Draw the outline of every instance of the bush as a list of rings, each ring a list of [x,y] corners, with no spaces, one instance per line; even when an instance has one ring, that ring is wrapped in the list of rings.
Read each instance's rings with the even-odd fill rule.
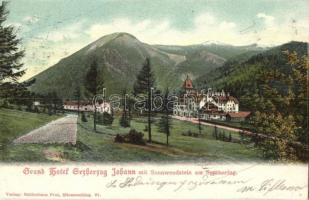
[[[32,104],[28,104],[26,108],[26,111],[29,112],[33,112],[33,109]]]
[[[110,125],[112,124],[114,119],[112,115],[106,112],[102,113],[104,114],[99,113],[97,116],[97,123],[103,125]]]
[[[40,111],[38,107],[36,106],[35,106],[33,111],[36,113],[40,113]]]
[[[118,134],[117,134],[114,140],[114,142],[119,143],[121,143],[125,142],[124,137]]]
[[[9,109],[7,108],[10,108],[10,106],[8,102],[9,101],[4,100],[2,103],[1,107]]]
[[[120,124],[120,126],[125,127],[123,128],[130,127],[130,123],[127,115],[126,117],[123,113],[122,115],[119,122]]]
[[[142,145],[145,145],[146,144],[143,138],[144,134],[140,132],[138,132],[134,129],[131,129],[129,133],[129,134],[126,135],[125,140],[126,141],[128,141],[130,143]]]
[[[145,145],[146,143],[144,139],[143,138],[144,134],[140,132],[138,132],[134,129],[131,129],[129,133],[123,136],[119,135],[120,134],[117,134],[114,140],[114,142],[121,143],[126,142],[124,143],[128,143],[140,145]]]
[[[22,111],[22,107],[23,106],[19,105],[17,106],[17,110]]]
[[[201,137],[203,136],[198,133],[192,132],[191,130],[187,130],[189,131],[182,133],[183,136],[187,136],[194,137],[199,138],[197,137]]]

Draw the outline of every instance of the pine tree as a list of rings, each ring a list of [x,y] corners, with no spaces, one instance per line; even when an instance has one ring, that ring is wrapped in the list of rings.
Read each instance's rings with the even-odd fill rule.
[[[85,114],[83,110],[81,113],[82,117],[81,118],[82,122],[87,122],[87,119]]]
[[[203,134],[202,133],[202,131],[203,127],[202,129],[201,118],[201,113],[200,115],[201,110],[198,110],[198,125],[199,135]]]
[[[7,101],[9,97],[14,97],[19,90],[18,90],[22,84],[18,83],[18,79],[24,75],[26,69],[22,69],[23,65],[20,61],[24,55],[24,51],[20,50],[19,46],[21,41],[17,38],[15,28],[12,26],[5,26],[4,23],[7,19],[9,13],[6,8],[7,6],[7,2],[3,0],[0,6],[0,92],[0,98],[4,97]],[[28,83],[34,83],[33,82]]]
[[[98,70],[98,65],[96,59],[94,58],[86,75],[85,83],[85,87],[88,92],[88,96],[92,99],[101,91],[103,90],[103,80],[102,75]],[[97,108],[95,103],[94,106],[94,114],[93,118],[94,122],[94,131],[96,131],[97,117]]]
[[[154,86],[154,76],[151,70],[150,59],[148,58],[146,58],[146,60],[141,70],[137,76],[137,79],[134,85],[134,94],[137,95],[142,94],[146,94],[147,96],[147,104],[148,124],[148,142],[152,142],[151,135],[151,116],[152,112],[151,107],[152,102],[151,97],[151,90]]]
[[[12,26],[4,26],[4,22],[6,21],[8,13],[9,13],[6,8],[7,2],[3,1],[0,7],[0,84],[3,84],[3,81],[7,81],[5,80],[16,82],[25,72],[25,70],[21,70],[23,64],[19,63],[20,59],[24,56],[24,51],[20,51],[18,47],[20,43],[20,39],[18,39],[15,33],[14,27]]]
[[[217,141],[218,138],[218,133],[217,126],[214,126],[214,134]]]
[[[56,114],[58,110],[62,109],[62,100],[60,99],[55,91],[54,90],[51,94],[52,109],[54,114]]]
[[[241,129],[239,132],[240,138],[240,142],[243,143],[244,143],[244,133]]]
[[[122,98],[122,102],[123,108],[122,115],[119,122],[121,124],[119,125],[123,127],[127,128],[125,127],[130,127],[129,114],[128,116],[127,109],[126,93],[126,89],[124,89],[123,92]]]
[[[167,147],[169,144],[169,140],[171,125],[171,120],[169,114],[170,116],[169,109],[168,98],[169,92],[168,88],[167,88],[164,95],[163,100],[163,107],[162,112],[163,110],[163,115],[160,120],[159,123],[159,132],[165,133],[166,135],[166,141]]]

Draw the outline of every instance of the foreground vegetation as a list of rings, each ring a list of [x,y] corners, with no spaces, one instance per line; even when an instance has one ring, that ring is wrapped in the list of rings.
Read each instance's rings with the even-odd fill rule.
[[[149,161],[155,162],[162,161],[246,161],[254,161],[261,160],[260,152],[249,143],[243,144],[218,140],[213,137],[214,128],[203,126],[202,135],[197,137],[182,135],[189,131],[193,132],[198,132],[198,127],[188,122],[173,120],[173,127],[171,131],[169,148],[165,144],[166,136],[162,133],[158,132],[157,126],[153,126],[153,143],[145,145],[138,145],[123,143],[114,143],[115,134],[125,134],[129,132],[130,128],[123,128],[119,126],[119,118],[115,117],[114,123],[110,126],[97,125],[97,132],[93,132],[93,122],[91,116],[87,116],[88,122],[83,122],[79,119],[78,124],[77,143],[75,146],[67,144],[25,144],[15,145],[11,143],[15,138],[28,132],[50,121],[59,117],[13,110],[1,109],[0,112],[2,126],[0,126],[1,140],[7,140],[5,147],[1,149],[1,160],[6,162],[11,161],[23,161],[42,162],[49,161],[64,162],[71,161],[116,162],[126,162]],[[131,121],[131,127],[138,131],[146,133],[144,130],[146,123],[145,119],[140,118]],[[231,133],[233,139],[239,138],[238,133]],[[217,129],[219,132],[224,130]],[[146,135],[143,139],[147,140]],[[230,132],[225,131],[227,135]],[[159,120],[155,120],[155,124]]]
[[[4,159],[8,159],[8,151],[13,148],[12,142],[16,138],[27,133],[32,130],[41,126],[45,124],[62,116],[63,115],[52,115],[33,113],[15,110],[0,108],[0,158],[6,160]],[[20,155],[28,157],[33,156],[26,148],[24,152],[17,152],[22,154]]]

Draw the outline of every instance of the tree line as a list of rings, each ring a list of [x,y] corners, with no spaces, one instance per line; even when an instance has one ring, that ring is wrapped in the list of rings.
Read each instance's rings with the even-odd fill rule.
[[[121,116],[119,122],[120,126],[125,127],[130,127],[130,122],[132,119],[134,112],[139,112],[135,114],[146,114],[147,118],[147,125],[145,129],[148,134],[148,142],[151,143],[152,141],[152,129],[153,117],[156,113],[151,109],[152,99],[152,90],[159,91],[155,89],[155,77],[152,71],[150,59],[146,58],[144,63],[140,71],[137,75],[136,80],[133,86],[132,92],[133,96],[144,95],[146,108],[144,113],[144,110],[135,111],[132,107],[136,100],[136,99],[126,96],[128,89],[123,87],[122,94],[122,109]],[[92,63],[91,63],[85,78],[85,88],[90,98],[97,95],[97,94],[101,94],[104,87],[103,72],[99,71],[97,62],[95,58],[92,58]],[[170,110],[167,99],[169,95],[169,91],[167,87],[164,93],[165,95],[161,94],[163,101],[163,109],[162,113],[164,113],[161,118],[159,124],[159,131],[166,134],[167,138],[167,145],[168,143],[168,138],[170,134],[171,123],[170,114]],[[96,132],[97,116],[96,107],[95,107],[93,115],[94,122],[93,127]],[[75,93],[76,99],[79,100],[80,98],[80,88]]]

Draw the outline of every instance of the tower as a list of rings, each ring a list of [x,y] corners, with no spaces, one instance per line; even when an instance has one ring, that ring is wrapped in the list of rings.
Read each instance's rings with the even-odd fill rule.
[[[183,89],[187,92],[185,93],[189,93],[193,91],[194,89],[192,81],[189,77],[189,75],[187,75],[187,77],[184,82],[183,85]]]

